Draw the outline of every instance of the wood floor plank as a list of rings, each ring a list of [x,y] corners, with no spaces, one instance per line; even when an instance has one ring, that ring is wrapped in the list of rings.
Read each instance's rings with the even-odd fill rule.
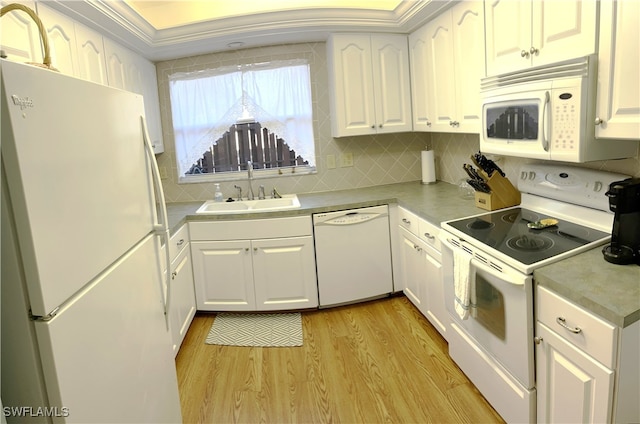
[[[197,314],[176,359],[184,423],[396,423],[461,422],[504,423],[501,419],[449,357],[447,343],[419,311],[403,295],[364,303],[321,310],[302,312],[304,343],[302,347],[270,348],[205,345],[204,341],[215,318],[215,314]]]

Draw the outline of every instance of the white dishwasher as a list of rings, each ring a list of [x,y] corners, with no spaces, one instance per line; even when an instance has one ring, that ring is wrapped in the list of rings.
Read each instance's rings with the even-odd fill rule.
[[[388,205],[325,213],[314,214],[313,218],[318,284],[320,306],[330,306],[383,296],[393,291],[389,218]]]

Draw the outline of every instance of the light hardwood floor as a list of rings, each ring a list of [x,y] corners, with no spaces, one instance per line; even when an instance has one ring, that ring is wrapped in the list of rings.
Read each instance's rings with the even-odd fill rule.
[[[446,342],[404,295],[389,298],[353,305],[302,313],[304,346],[287,348],[255,348],[208,345],[204,343],[215,314],[197,314],[176,359],[184,423],[472,423],[500,423],[504,422],[448,356]]]

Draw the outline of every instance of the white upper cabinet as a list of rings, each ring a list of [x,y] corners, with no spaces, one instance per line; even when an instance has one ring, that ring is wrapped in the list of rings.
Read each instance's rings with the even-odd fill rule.
[[[102,35],[81,24],[75,23],[76,43],[76,49],[78,56],[78,77],[87,80],[104,85],[108,85],[105,54]]]
[[[160,116],[156,69],[154,64],[110,39],[105,37],[104,41],[105,57],[109,86],[122,89],[143,95],[148,130],[155,153],[160,153],[164,151]]]
[[[599,2],[576,0],[550,1],[534,0],[519,1],[505,0],[487,0],[485,4],[486,26],[486,63],[488,75],[496,75],[524,69],[531,66],[538,66],[596,53],[598,13]]]
[[[75,24],[73,20],[64,15],[59,13],[43,4],[39,2],[38,7],[38,14],[42,21],[46,31],[49,43],[52,65],[62,73],[69,75],[78,75],[79,71],[78,64],[78,56],[76,52],[76,45]]]
[[[484,39],[484,15],[482,1],[465,1],[448,10],[409,36],[411,70],[414,131],[456,132],[479,133],[481,120],[480,79],[485,76]]]
[[[35,21],[25,12],[21,10],[13,10],[5,14],[0,22],[0,47],[7,59],[18,62],[29,62],[42,63],[43,59],[43,53],[41,45],[39,32]],[[0,6],[4,7],[12,3],[17,3],[22,4],[36,11],[35,1],[19,0],[20,1],[0,0]]]
[[[333,136],[337,137],[396,132],[412,131],[408,49],[405,35],[338,34],[330,35],[328,46],[329,69]]]
[[[599,63],[597,104],[596,137],[601,138],[632,139],[640,140],[640,1],[624,1],[602,0],[599,43]]]

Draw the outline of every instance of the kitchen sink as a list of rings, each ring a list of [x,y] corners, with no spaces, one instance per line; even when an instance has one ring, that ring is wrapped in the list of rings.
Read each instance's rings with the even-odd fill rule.
[[[296,194],[291,195],[285,195],[280,198],[275,198],[256,200],[245,200],[230,202],[216,202],[212,200],[206,202],[195,212],[198,214],[223,214],[246,213],[266,211],[273,211],[295,209],[300,208],[300,203]]]

